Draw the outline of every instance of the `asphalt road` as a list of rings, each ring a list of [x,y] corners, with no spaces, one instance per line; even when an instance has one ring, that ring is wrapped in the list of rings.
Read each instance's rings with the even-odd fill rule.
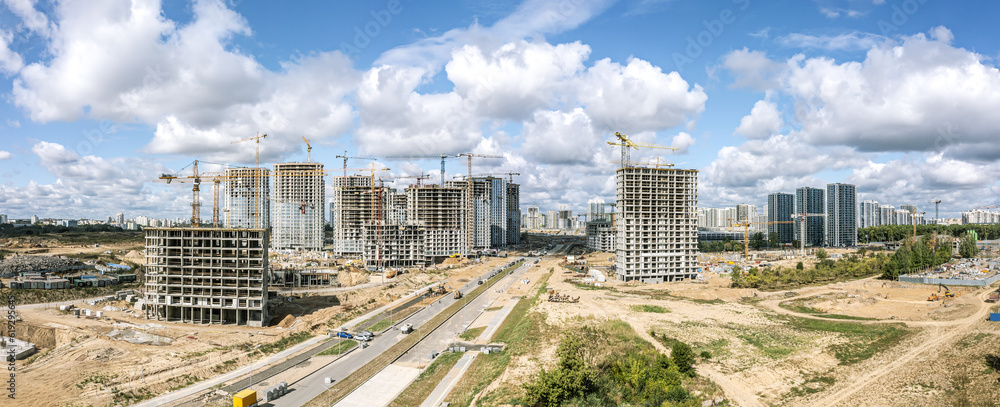
[[[337,361],[290,385],[290,392],[267,405],[278,407],[296,407],[304,404],[325,392],[324,378],[331,378],[338,382],[345,378],[400,341],[406,336],[395,329],[389,331],[370,342],[368,348],[357,350],[351,354]],[[456,301],[466,301],[466,299],[455,300],[452,296],[445,296],[417,312],[406,321],[416,327],[420,327]],[[453,338],[455,330],[462,322],[462,312],[466,309],[475,309],[477,303],[481,308],[488,296],[484,294],[477,298],[483,303],[476,301],[470,301],[470,305],[448,320],[438,331],[450,332]],[[458,289],[464,294],[478,286],[478,279],[473,279]],[[529,258],[520,268],[514,271],[515,275],[523,272],[534,260]],[[435,334],[421,342],[429,341],[434,342]],[[336,383],[331,387],[337,389]],[[493,286],[499,287],[502,282]],[[480,277],[487,277],[488,273]],[[473,318],[471,312],[468,317]]]

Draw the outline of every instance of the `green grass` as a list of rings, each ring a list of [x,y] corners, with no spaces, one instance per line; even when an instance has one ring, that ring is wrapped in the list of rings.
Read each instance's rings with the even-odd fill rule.
[[[788,301],[779,303],[780,307],[791,311],[801,313],[813,315],[820,317],[833,319],[852,320],[879,320],[875,318],[853,316],[837,314],[830,314],[818,309],[812,307],[808,307],[797,303],[798,301],[786,302]]]
[[[789,355],[795,351],[795,347],[786,346],[797,342],[795,338],[780,334],[773,330],[749,330],[736,335],[741,339],[748,344],[758,348],[762,354],[772,359],[781,359]]]
[[[593,285],[586,284],[573,281],[570,281],[571,284],[577,288],[584,290],[614,290],[610,287],[604,286],[600,287]]]
[[[435,359],[418,377],[415,381],[408,386],[393,402],[389,404],[389,407],[397,407],[418,406],[428,397],[447,374],[457,363],[461,358],[464,353],[456,352],[444,354]]]
[[[634,311],[638,312],[657,313],[669,313],[670,310],[664,307],[657,305],[641,304],[643,305],[632,305],[630,308]]]
[[[343,341],[317,354],[317,356],[325,356],[338,355],[349,350],[353,347],[357,345],[356,341],[349,339],[341,339]]]
[[[827,321],[808,318],[783,317],[792,327],[803,330],[838,333],[843,335],[847,339],[846,343],[830,346],[835,356],[843,365],[850,365],[867,359],[877,353],[887,349],[903,340],[913,332],[902,324],[863,324],[847,322]]]
[[[282,351],[296,344],[300,343],[314,336],[308,332],[297,332],[270,343],[261,345],[260,350],[264,355]]]
[[[696,354],[700,354],[703,352],[709,352],[713,358],[717,358],[729,354],[728,348],[729,342],[726,338],[719,338],[706,343],[702,342],[696,342],[691,344],[692,349]]]
[[[462,333],[459,337],[466,341],[473,341],[479,337],[486,328],[485,326],[479,327],[469,329]]]
[[[371,326],[368,330],[372,331],[373,332],[379,332],[383,330],[388,328],[391,324],[390,318],[386,318],[382,320]]]

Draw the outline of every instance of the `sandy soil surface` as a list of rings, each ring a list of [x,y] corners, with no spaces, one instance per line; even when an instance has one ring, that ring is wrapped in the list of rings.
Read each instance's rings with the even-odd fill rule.
[[[697,365],[700,373],[716,382],[732,403],[743,406],[780,405],[806,406],[819,405],[945,405],[958,393],[974,403],[996,404],[996,373],[983,374],[983,358],[990,343],[1000,339],[1000,326],[984,321],[989,308],[982,303],[989,289],[951,287],[957,297],[943,301],[926,301],[938,287],[867,279],[780,292],[762,292],[751,289],[731,289],[729,280],[707,272],[707,280],[653,285],[608,281],[604,289],[573,284],[575,274],[557,271],[548,281],[548,286],[562,294],[581,297],[579,303],[540,302],[534,309],[544,314],[548,324],[564,330],[590,319],[622,319],[662,351],[666,351],[648,332],[665,333],[712,354],[712,358]],[[825,320],[824,313],[874,319],[853,321],[833,319],[829,321],[863,324],[875,328],[881,324],[903,324],[914,332],[901,342],[856,363],[843,363],[832,350],[838,345],[850,345],[849,339],[840,333],[796,328],[782,315]],[[512,360],[503,380],[523,383],[541,366],[552,366],[555,342],[529,357]],[[781,305],[814,308],[819,314],[795,312]],[[667,312],[642,312],[645,305],[662,306]],[[974,369],[942,369],[941,366],[981,366]]]
[[[271,311],[273,325],[265,328],[184,324],[144,319],[141,313],[132,311],[127,302],[103,303],[93,306],[80,302],[76,307],[103,311],[106,318],[78,318],[56,308],[19,309],[25,325],[31,325],[36,336],[52,346],[40,349],[40,355],[35,360],[18,362],[18,406],[105,405],[111,392],[140,394],[146,389],[155,396],[188,385],[197,380],[213,377],[249,363],[248,353],[240,345],[245,343],[262,344],[270,343],[296,332],[322,333],[368,310],[376,308],[430,283],[440,281],[448,285],[464,281],[506,263],[509,259],[492,258],[478,264],[446,267],[425,272],[403,274],[380,285],[335,294],[307,293],[290,301],[283,301]],[[300,366],[268,382],[292,381],[310,372],[309,366]],[[108,335],[159,338],[160,343],[136,344],[114,339]],[[358,272],[351,281],[361,285],[373,279]],[[324,362],[323,357],[311,361],[310,365]]]

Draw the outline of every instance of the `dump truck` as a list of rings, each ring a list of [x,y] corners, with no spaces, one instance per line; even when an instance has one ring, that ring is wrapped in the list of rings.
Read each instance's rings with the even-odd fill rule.
[[[233,407],[258,407],[257,392],[249,389],[244,390],[239,392],[233,396]]]
[[[461,299],[463,295],[462,294],[460,290],[455,290],[454,295],[454,299]]]

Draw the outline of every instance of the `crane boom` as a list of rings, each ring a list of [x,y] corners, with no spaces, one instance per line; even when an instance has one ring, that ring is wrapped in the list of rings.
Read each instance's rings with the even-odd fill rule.
[[[311,153],[312,147],[308,140],[303,136],[302,135],[302,140],[306,143],[307,147],[307,162],[311,162]]]
[[[678,149],[674,147],[661,145],[635,142],[619,132],[614,132],[619,141],[615,142],[609,141],[608,144],[614,146],[619,146],[621,149],[621,162],[623,166],[628,167],[630,164],[630,149],[633,148],[637,149],[642,148],[650,148],[670,150],[676,151]]]

